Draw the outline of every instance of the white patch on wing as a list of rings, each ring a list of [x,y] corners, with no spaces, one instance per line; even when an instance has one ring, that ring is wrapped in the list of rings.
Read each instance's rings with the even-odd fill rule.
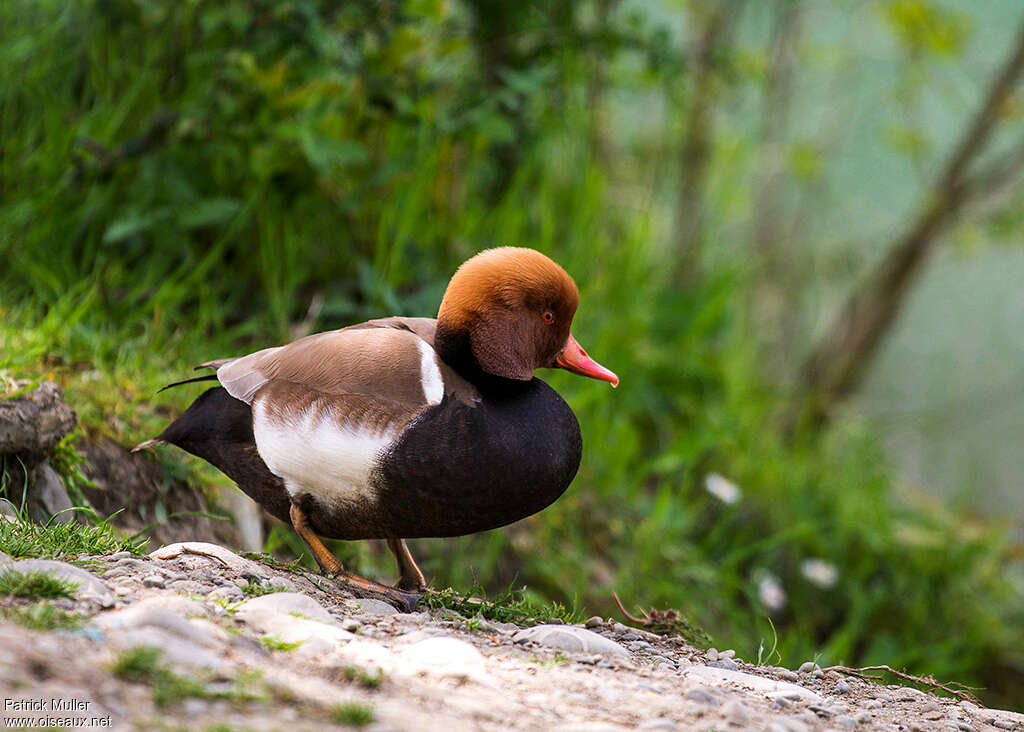
[[[445,391],[443,378],[437,360],[436,352],[426,341],[417,340],[421,357],[421,383],[426,400],[431,404],[439,404],[443,399]]]
[[[279,346],[261,350],[226,363],[217,370],[217,377],[220,383],[231,396],[244,402],[251,404],[253,396],[267,381],[265,375],[254,367],[254,363],[258,363],[262,358],[278,351],[283,347]]]
[[[370,483],[370,475],[382,452],[396,437],[388,432],[352,425],[341,426],[326,413],[317,414],[317,409],[309,409],[297,420],[282,420],[268,413],[263,399],[257,398],[253,403],[253,429],[258,451],[271,472],[283,479],[290,493],[308,493],[328,503],[361,502],[375,499],[375,492]]]

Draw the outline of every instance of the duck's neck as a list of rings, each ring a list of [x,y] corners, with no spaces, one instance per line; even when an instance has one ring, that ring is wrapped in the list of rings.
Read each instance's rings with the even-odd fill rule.
[[[505,393],[521,389],[528,381],[506,378],[487,372],[480,364],[472,348],[470,334],[467,329],[448,327],[444,321],[439,320],[434,339],[434,348],[440,359],[453,369],[461,376],[472,383],[481,391],[496,393]]]

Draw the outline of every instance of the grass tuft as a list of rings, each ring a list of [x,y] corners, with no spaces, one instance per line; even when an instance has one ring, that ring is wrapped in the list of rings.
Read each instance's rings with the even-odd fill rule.
[[[52,520],[43,525],[27,521],[0,521],[0,550],[17,558],[69,559],[85,554],[100,555],[129,550],[134,555],[140,555],[149,540],[128,535],[115,529],[108,518],[95,524],[84,525],[76,522],[60,523]]]
[[[574,604],[570,609],[558,602],[538,604],[525,597],[525,588],[516,591],[511,586],[502,593],[489,599],[481,586],[475,586],[468,595],[461,594],[449,587],[443,590],[429,590],[424,597],[423,602],[430,609],[447,609],[455,612],[471,621],[481,618],[501,622],[510,622],[519,625],[535,625],[557,618],[568,624],[579,623],[583,618],[583,612]]]
[[[371,706],[358,702],[349,702],[333,707],[331,714],[332,721],[338,724],[357,727],[362,727],[368,725],[373,722],[374,716],[373,709]]]
[[[9,568],[0,572],[0,595],[20,597],[34,599],[47,599],[63,597],[73,597],[79,584],[55,577],[49,573],[38,571],[21,572],[13,568]]]
[[[285,651],[290,651],[299,648],[305,641],[290,642],[286,642],[279,637],[274,635],[264,635],[258,639],[264,646],[270,650]]]
[[[82,618],[59,609],[45,602],[39,602],[27,606],[3,608],[0,612],[0,617],[32,630],[43,631],[66,630],[73,630],[79,628],[82,623]]]
[[[345,681],[358,683],[365,688],[370,689],[376,689],[380,687],[386,677],[381,670],[372,673],[358,666],[346,666],[341,670],[340,675]]]
[[[250,579],[248,584],[241,588],[244,595],[248,597],[256,597],[281,592],[287,591],[287,587],[277,586],[259,583]]]
[[[212,699],[222,699],[235,702],[256,700],[262,697],[253,693],[249,688],[258,677],[251,674],[242,674],[231,684],[211,688],[196,680],[179,675],[160,661],[163,650],[150,646],[136,646],[121,653],[112,667],[114,675],[124,680],[148,685],[152,688],[154,702],[159,706],[165,706],[187,698]]]

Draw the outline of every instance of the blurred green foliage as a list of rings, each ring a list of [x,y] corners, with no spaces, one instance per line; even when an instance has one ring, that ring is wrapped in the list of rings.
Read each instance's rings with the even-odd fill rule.
[[[988,688],[987,701],[1013,706],[1024,679],[1024,606],[1019,564],[1003,530],[915,496],[898,495],[875,436],[852,417],[788,441],[779,434],[777,416],[786,403],[784,348],[766,353],[764,308],[751,298],[777,272],[785,299],[809,270],[850,269],[846,259],[816,261],[776,243],[759,258],[730,242],[749,213],[751,180],[734,162],[758,158],[754,144],[729,122],[711,144],[706,207],[699,272],[675,250],[673,225],[654,199],[677,182],[675,118],[696,89],[688,77],[693,63],[672,20],[700,21],[705,4],[647,12],[606,2],[544,4],[420,2],[213,1],[15,0],[0,7],[0,378],[58,377],[90,434],[107,433],[127,443],[149,437],[190,401],[186,391],[152,394],[198,362],[279,343],[300,334],[388,314],[431,315],[455,266],[483,247],[514,242],[546,251],[576,277],[583,295],[574,331],[590,352],[624,379],[618,391],[562,373],[544,375],[576,409],[585,439],[584,464],[568,493],[546,511],[507,529],[455,540],[414,542],[414,551],[437,586],[503,588],[526,583],[531,601],[578,602],[592,612],[613,615],[612,589],[630,606],[677,607],[746,659],[776,634],[783,662],[884,663]],[[879,3],[879,16],[906,50],[907,67],[960,53],[971,26],[960,14],[921,0]],[[716,88],[736,90],[740,112],[770,73],[769,50],[741,24],[737,45],[712,54]],[[789,177],[778,207],[814,204],[828,167],[827,143],[798,133],[783,149],[781,168]],[[928,130],[892,123],[883,134],[891,155],[929,156]],[[383,552],[353,544],[341,558],[383,576],[391,571]],[[738,501],[725,502],[705,489],[713,472],[738,485]],[[611,121],[604,100],[625,94],[625,109]],[[835,570],[831,583],[805,568],[808,559]],[[806,237],[835,238],[836,233],[808,225]],[[657,134],[645,136],[644,104]]]

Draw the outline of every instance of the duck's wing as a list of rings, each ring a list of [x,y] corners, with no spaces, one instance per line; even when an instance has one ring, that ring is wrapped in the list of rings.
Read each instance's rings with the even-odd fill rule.
[[[257,392],[272,382],[283,382],[298,388],[328,395],[357,395],[414,408],[439,403],[448,392],[464,400],[476,390],[438,358],[432,344],[436,321],[425,318],[387,318],[305,337],[284,346],[265,349],[239,358],[213,362],[204,365],[216,369],[217,378],[231,396],[250,404]]]

